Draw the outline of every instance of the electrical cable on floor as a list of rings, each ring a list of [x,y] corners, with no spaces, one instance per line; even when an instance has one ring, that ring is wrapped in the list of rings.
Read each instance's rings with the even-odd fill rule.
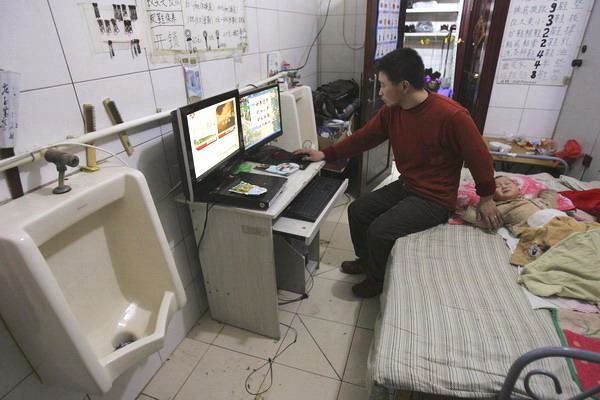
[[[312,274],[308,268],[308,267],[305,263],[305,268],[309,275],[309,276],[305,282],[305,288],[307,288],[306,292],[300,296],[294,299],[283,299],[278,297],[278,305],[285,305],[289,304],[309,298],[309,294],[312,289],[313,289],[314,285],[314,274]]]
[[[267,362],[258,368],[248,375],[245,382],[245,388],[246,392],[254,396],[262,395],[268,391],[271,387],[273,383],[273,362],[282,354],[292,345],[297,341],[298,334],[297,330],[289,325],[280,322],[280,325],[287,327],[294,332],[294,337],[293,341],[280,351],[279,350],[273,358],[269,358]],[[250,391],[250,385],[248,382],[251,377],[256,373],[268,365],[269,366],[267,373],[269,375],[270,381],[268,386],[265,390],[258,392],[254,393]],[[260,383],[262,387],[264,381]],[[287,331],[284,337],[287,336]]]
[[[305,282],[305,287],[307,288],[306,292],[297,298],[295,299],[279,299],[278,297],[278,300],[283,301],[278,303],[278,305],[284,305],[299,301],[308,298],[310,293],[314,286],[314,276],[315,274],[310,272],[307,265],[305,263],[305,268],[308,273],[309,276]]]
[[[350,196],[346,193],[343,194],[347,197],[347,202],[335,205],[333,208],[336,208],[341,206],[345,206],[349,204],[352,200]]]
[[[299,67],[294,69],[290,69],[289,71],[298,71],[303,68],[305,67],[309,60],[310,56],[310,54],[315,43],[319,37],[325,26],[327,22],[328,17],[331,3],[331,0],[329,0],[325,17],[325,19],[322,26],[318,32],[309,49],[308,54],[305,61],[303,65]]]

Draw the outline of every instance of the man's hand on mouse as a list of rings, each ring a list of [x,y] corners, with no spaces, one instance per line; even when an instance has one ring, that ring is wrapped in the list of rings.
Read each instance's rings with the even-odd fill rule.
[[[311,148],[303,148],[293,152],[294,155],[299,155],[301,154],[306,156],[302,159],[304,160],[314,162],[320,161],[325,159],[325,154],[321,151],[316,150]]]

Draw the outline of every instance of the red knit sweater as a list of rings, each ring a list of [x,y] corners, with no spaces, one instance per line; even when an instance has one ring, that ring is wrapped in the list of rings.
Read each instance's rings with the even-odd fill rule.
[[[323,150],[327,161],[334,161],[347,158],[372,148],[389,139],[393,152],[396,166],[400,174],[400,178],[413,193],[436,201],[448,209],[454,211],[463,160],[469,168],[476,183],[477,195],[488,196],[495,192],[494,172],[491,156],[477,128],[466,109],[456,102],[447,97],[430,92],[426,100],[412,109],[405,110],[400,107],[389,107],[385,104],[375,116],[362,128],[353,133],[350,137]]]

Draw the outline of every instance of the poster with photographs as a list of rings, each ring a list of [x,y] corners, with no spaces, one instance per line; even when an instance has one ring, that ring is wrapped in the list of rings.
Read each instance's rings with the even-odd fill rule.
[[[563,86],[567,84],[573,70],[571,63],[576,56],[587,24],[588,13],[592,4],[592,0],[554,1],[549,0],[516,0],[511,2],[498,64],[497,82],[503,84],[534,84]]]
[[[400,14],[400,0],[379,0],[376,40],[376,47],[374,59],[377,60],[381,58],[388,53],[396,49],[398,41],[398,29]]]

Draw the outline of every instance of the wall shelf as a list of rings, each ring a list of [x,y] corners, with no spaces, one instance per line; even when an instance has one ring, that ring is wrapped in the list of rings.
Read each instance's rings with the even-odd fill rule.
[[[425,32],[409,33],[405,32],[403,37],[447,37],[449,32]]]
[[[456,8],[432,8],[430,9],[407,9],[406,12],[408,14],[417,14],[430,13],[458,13],[460,9]]]

